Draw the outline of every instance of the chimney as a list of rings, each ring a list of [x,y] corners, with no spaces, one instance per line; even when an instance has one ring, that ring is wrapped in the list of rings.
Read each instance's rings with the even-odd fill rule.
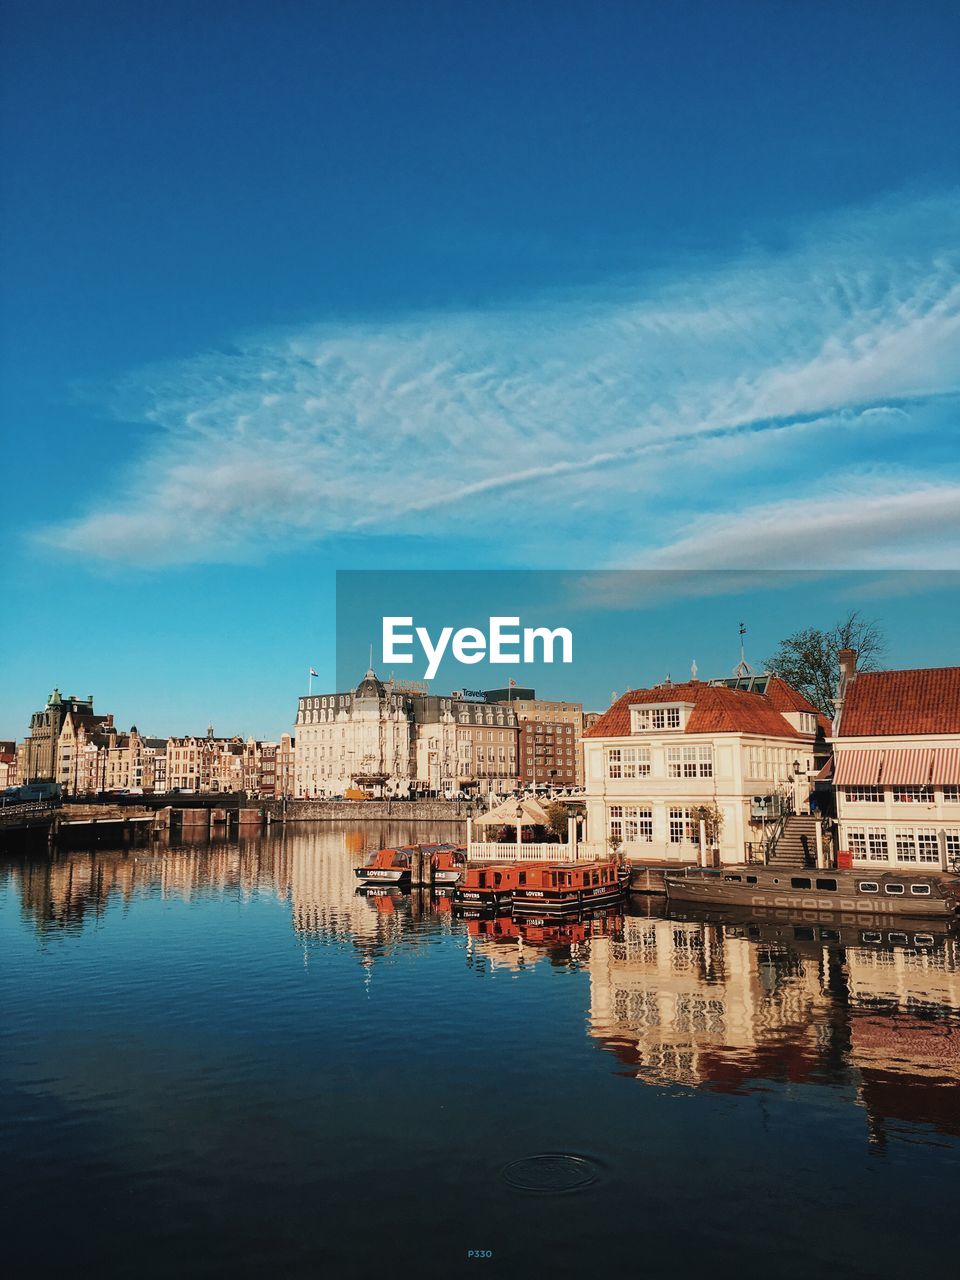
[[[839,673],[837,695],[834,700],[835,710],[832,726],[833,736],[839,733],[843,706],[848,687],[855,681],[857,673],[856,667],[857,655],[856,649],[844,648],[838,651]]]
[[[848,648],[844,648],[839,651],[838,656],[840,671],[841,684],[847,683],[855,679],[857,654],[856,650]]]

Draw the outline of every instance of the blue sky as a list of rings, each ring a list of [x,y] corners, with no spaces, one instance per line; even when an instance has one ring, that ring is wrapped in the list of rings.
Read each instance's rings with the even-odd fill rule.
[[[0,685],[0,736],[22,736],[29,715],[55,683],[157,733],[203,729],[275,734],[287,725],[308,662],[333,675],[333,574],[337,568],[951,568],[960,562],[960,234],[960,13],[954,3],[502,4],[14,4],[3,16],[2,406],[4,427],[3,594],[7,641]],[[927,654],[888,595],[891,662],[924,663]],[[638,642],[637,667],[674,667],[669,635]],[[796,597],[799,622],[832,623],[841,601]],[[928,627],[930,662],[956,661]]]

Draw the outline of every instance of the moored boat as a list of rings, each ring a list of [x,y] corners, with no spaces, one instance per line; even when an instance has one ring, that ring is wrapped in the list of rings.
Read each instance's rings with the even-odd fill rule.
[[[497,912],[510,906],[522,875],[524,881],[536,863],[488,863],[465,867],[461,881],[454,890],[453,901],[458,911],[469,911],[473,913],[479,910]]]
[[[567,913],[619,902],[626,892],[629,881],[629,871],[621,867],[616,859],[609,858],[579,863],[544,863],[528,864],[513,893],[513,908],[515,913],[533,912],[539,914]]]
[[[386,884],[396,886],[410,885],[412,857],[414,850],[412,846],[402,846],[376,850],[370,854],[365,865],[355,869],[355,875],[362,884]]]
[[[838,869],[798,871],[742,864],[714,870],[687,868],[684,873],[668,874],[664,878],[667,900],[708,905],[762,906],[820,912],[847,913],[877,917],[895,915],[955,917],[960,911],[960,878],[928,872],[876,871],[869,869]]]
[[[452,844],[438,844],[436,845],[422,845],[420,849],[430,854],[431,878],[433,885],[438,888],[454,886],[460,882],[466,866],[466,851],[464,847]]]

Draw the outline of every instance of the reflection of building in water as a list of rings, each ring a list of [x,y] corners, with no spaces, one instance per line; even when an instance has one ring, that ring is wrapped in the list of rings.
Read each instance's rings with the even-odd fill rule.
[[[846,962],[852,1011],[850,1022],[850,1058],[859,1073],[859,1098],[870,1114],[874,1135],[881,1137],[883,1119],[931,1125],[944,1132],[960,1136],[960,1112],[956,1099],[956,1087],[960,1080],[960,1022],[944,1014],[960,1012],[960,939],[951,935],[935,947],[898,947],[893,950],[867,946],[847,947]]]
[[[293,926],[299,934],[314,935],[320,942],[349,941],[366,957],[376,957],[387,946],[404,939],[410,945],[416,945],[416,931],[450,929],[449,911],[435,912],[429,889],[379,897],[357,893],[358,882],[354,873],[372,849],[397,846],[429,839],[448,839],[454,830],[445,831],[442,823],[426,832],[420,825],[396,821],[347,827],[329,826],[317,834],[297,832],[291,842],[289,891]]]
[[[947,1133],[960,1134],[960,1116],[951,1092],[960,1079],[960,943],[956,934],[910,934],[902,946],[898,934],[885,933],[882,946],[869,942],[873,935],[859,927],[849,945],[825,941],[811,929],[797,930],[797,945],[762,936],[762,925],[748,938],[743,928],[698,921],[627,918],[622,939],[594,939],[589,952],[592,1034],[648,1083],[681,1083],[725,1090],[745,1086],[752,1078],[848,1083],[855,1087],[874,1136],[882,1135],[886,1119],[930,1124]]]
[[[935,947],[933,935],[929,935],[931,945],[916,946],[917,933],[912,929],[901,937],[888,932],[885,938],[898,944],[894,947],[882,947],[870,944],[870,931],[860,930],[861,945],[849,946],[845,950],[850,1003],[855,1005],[895,1007],[905,1010],[945,1008],[960,1011],[960,939],[952,934],[941,938]]]
[[[741,1075],[772,1074],[777,1077],[805,1078],[829,1059],[832,999],[824,983],[822,963],[816,958],[806,959],[774,947],[760,948],[746,939],[725,937],[720,926],[698,922],[626,918],[622,938],[594,941],[590,955],[592,1032],[647,1081],[734,1086]]]
[[[125,901],[153,896],[176,897],[188,902],[199,893],[225,895],[237,892],[247,899],[256,891],[275,892],[290,881],[284,870],[284,852],[279,841],[239,840],[200,846],[171,846],[155,850],[104,850],[71,852],[35,861],[13,863],[12,878],[18,884],[22,911],[31,918],[38,932],[47,935],[60,929],[80,927],[88,917],[101,918],[112,900]]]

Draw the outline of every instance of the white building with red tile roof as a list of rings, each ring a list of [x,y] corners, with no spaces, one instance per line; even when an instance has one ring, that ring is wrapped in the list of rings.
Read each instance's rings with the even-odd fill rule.
[[[866,672],[857,672],[853,650],[841,652],[841,681],[833,733],[839,849],[850,854],[854,866],[880,870],[928,865],[947,869],[960,855],[960,667]]]
[[[687,862],[697,860],[700,830],[695,809],[716,807],[723,819],[717,843],[724,864],[743,863],[748,846],[761,840],[761,813],[773,818],[783,801],[805,802],[809,779],[829,726],[808,701],[778,677],[768,674],[715,682],[692,681],[634,690],[622,696],[583,735],[588,844],[604,847],[611,836],[619,839],[628,859]]]

